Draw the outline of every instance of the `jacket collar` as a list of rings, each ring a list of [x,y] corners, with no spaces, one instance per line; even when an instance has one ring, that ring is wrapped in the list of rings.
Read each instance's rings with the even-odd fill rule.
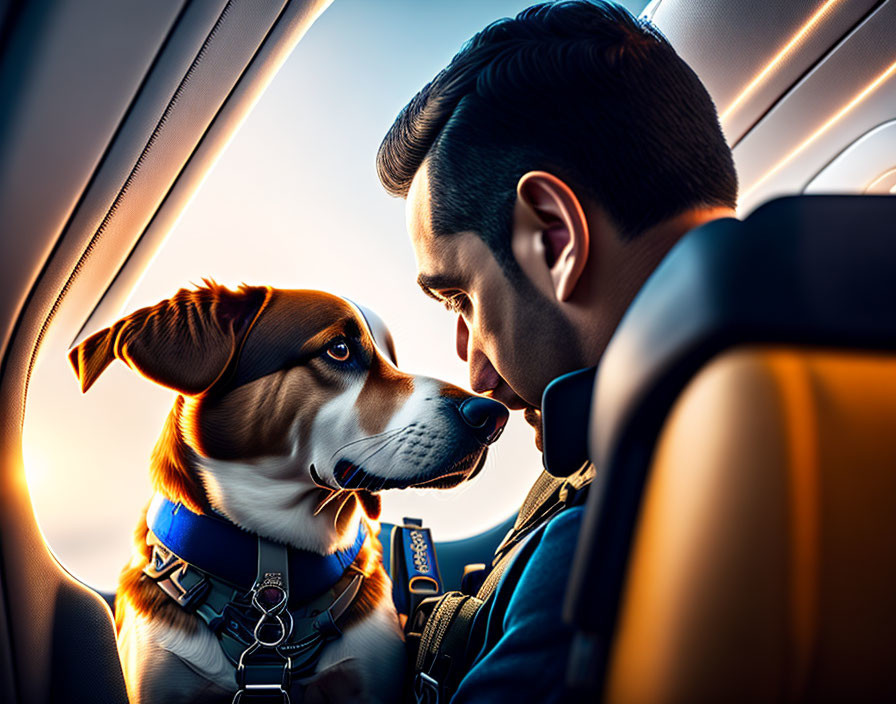
[[[590,423],[591,400],[595,381],[596,367],[591,367],[566,374],[556,378],[545,389],[542,399],[542,432],[543,464],[548,473],[556,477],[566,477],[582,467],[589,459],[588,442]]]
[[[181,559],[198,569],[246,591],[251,590],[257,577],[258,559],[258,536],[246,531],[220,516],[195,514],[181,504],[173,502],[158,494],[154,497],[147,514],[147,525],[162,545]],[[362,519],[354,543],[343,550],[327,555],[290,547],[288,551],[290,596],[291,601],[309,599],[326,591],[335,585],[358,555],[367,536],[367,530]]]

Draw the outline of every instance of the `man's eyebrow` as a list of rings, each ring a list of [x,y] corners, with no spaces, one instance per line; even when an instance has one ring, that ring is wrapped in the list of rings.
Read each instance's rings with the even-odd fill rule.
[[[442,275],[429,275],[420,273],[417,278],[417,283],[426,295],[439,301],[444,300],[433,291],[443,289],[450,289],[456,287],[457,284],[449,277]]]

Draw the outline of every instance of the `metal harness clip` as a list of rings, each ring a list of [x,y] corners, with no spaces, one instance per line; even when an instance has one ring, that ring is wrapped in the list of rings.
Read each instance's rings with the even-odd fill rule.
[[[254,694],[262,695],[266,697],[280,695],[284,704],[291,704],[289,690],[291,683],[292,658],[281,652],[280,646],[284,644],[292,633],[294,625],[292,614],[287,608],[289,596],[288,575],[288,560],[285,548],[259,537],[258,542],[259,565],[256,582],[251,592],[251,604],[260,614],[253,630],[253,642],[244,649],[239,658],[235,673],[238,687],[231,704],[238,704]],[[263,659],[256,662],[249,662],[249,658],[261,648],[282,659],[282,664]],[[273,628],[275,633],[268,632]]]
[[[188,564],[173,553],[156,543],[153,547],[152,558],[143,571],[145,575],[151,579],[171,598],[186,611],[191,612],[198,606],[206,595],[210,587],[210,582],[203,574],[191,569]]]
[[[414,691],[416,704],[439,704],[440,696],[440,690],[438,681],[423,671],[417,673],[414,684]]]

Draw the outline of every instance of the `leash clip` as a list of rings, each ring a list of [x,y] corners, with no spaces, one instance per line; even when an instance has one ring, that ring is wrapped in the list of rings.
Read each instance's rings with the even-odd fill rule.
[[[288,568],[288,551],[284,546],[258,537],[258,566],[256,582],[250,593],[252,606],[260,615],[253,630],[254,641],[240,655],[236,670],[236,677],[238,689],[232,701],[236,704],[256,694],[262,696],[280,695],[285,704],[290,704],[289,690],[291,681],[292,659],[281,652],[279,648],[291,636],[294,626],[293,616],[287,607],[289,598]],[[273,651],[282,662],[249,662],[250,657],[261,649]],[[270,634],[270,629],[278,629],[275,634]]]
[[[252,633],[256,643],[268,648],[275,648],[285,642],[292,632],[294,625],[293,617],[290,611],[286,609],[288,598],[288,593],[284,583],[283,573],[278,572],[266,572],[258,581],[257,585],[252,592],[252,604],[261,614]],[[279,629],[278,635],[267,638],[264,632],[267,627],[276,625]],[[287,617],[285,621],[283,614]]]

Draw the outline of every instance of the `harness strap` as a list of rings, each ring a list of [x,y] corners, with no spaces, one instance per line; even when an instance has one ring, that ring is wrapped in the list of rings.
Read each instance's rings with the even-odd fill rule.
[[[278,698],[288,704],[293,664],[289,656],[279,651],[279,647],[292,635],[295,623],[292,614],[286,609],[289,597],[289,563],[287,547],[259,537],[257,549],[257,575],[251,594],[251,603],[259,616],[253,631],[253,642],[249,643],[239,656],[235,673],[238,690],[234,697],[234,704],[267,701]]]
[[[492,565],[496,565],[506,551],[510,549],[530,532],[564,509],[582,501],[584,494],[595,476],[595,468],[590,462],[586,462],[575,472],[564,478],[557,478],[544,471],[537,479],[523,503],[513,528],[498,547]]]
[[[533,541],[522,540],[504,554],[495,566],[475,597],[455,591],[449,592],[438,598],[427,600],[421,605],[421,609],[429,607],[428,614],[419,637],[419,646],[414,664],[415,675],[413,688],[416,704],[443,704],[449,700],[459,685],[468,668],[473,643],[480,641],[473,633],[485,626],[481,621],[477,622],[477,614],[494,592],[502,576],[514,560],[515,556]],[[538,530],[532,532],[526,537],[534,537]]]
[[[314,629],[328,639],[341,636],[343,631],[337,626],[341,618],[351,605],[361,588],[364,577],[359,573],[354,576],[346,589],[341,592],[327,609],[321,612],[315,619],[312,625]]]
[[[466,649],[469,633],[476,615],[484,602],[475,597],[454,591],[439,596],[422,634],[415,664],[414,694],[418,704],[438,704],[446,699],[454,690],[464,671]]]
[[[254,586],[257,589],[268,583],[270,589],[279,589],[284,597],[290,594],[289,585],[289,567],[288,550],[285,545],[258,537],[258,564],[256,582]]]
[[[553,502],[553,497],[565,480],[551,475],[544,470],[535,481],[522,505],[514,525],[514,530],[518,530],[532,522],[546,505]]]

